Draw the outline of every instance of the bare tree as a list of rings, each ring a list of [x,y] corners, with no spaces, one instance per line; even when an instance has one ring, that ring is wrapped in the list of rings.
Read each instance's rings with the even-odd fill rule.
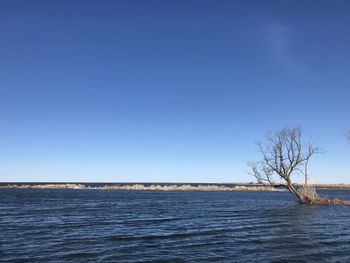
[[[315,191],[307,185],[309,180],[308,167],[309,163],[312,157],[316,154],[322,153],[322,150],[311,142],[303,142],[301,129],[298,127],[293,128],[284,128],[266,136],[266,144],[258,143],[258,151],[262,157],[260,161],[249,163],[251,170],[251,174],[256,178],[259,183],[282,187],[286,188],[297,197],[300,203],[312,203],[318,197]],[[292,181],[301,176],[302,176],[304,183],[303,187],[299,187]]]

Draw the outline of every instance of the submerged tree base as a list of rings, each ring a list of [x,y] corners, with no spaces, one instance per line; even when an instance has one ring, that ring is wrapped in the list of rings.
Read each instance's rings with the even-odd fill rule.
[[[319,196],[316,191],[315,187],[311,185],[303,185],[301,189],[298,192],[299,203],[301,204],[316,205],[350,205],[350,201],[346,201],[338,199],[330,199],[326,197]]]
[[[338,199],[331,199],[324,197],[320,197],[310,200],[311,199],[306,200],[300,200],[299,202],[300,204],[311,205],[350,205],[350,201],[346,201]]]
[[[350,201],[341,200],[337,198],[335,199],[329,199],[328,197],[324,196],[320,196],[317,194],[315,186],[313,185],[303,184],[305,185],[301,185],[297,186],[295,184],[293,189],[289,189],[289,186],[284,186],[290,191],[297,196],[298,199],[300,204],[307,205],[350,205]]]

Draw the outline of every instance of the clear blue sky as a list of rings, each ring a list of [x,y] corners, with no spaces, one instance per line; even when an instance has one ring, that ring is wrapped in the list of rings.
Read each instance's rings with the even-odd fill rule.
[[[350,182],[350,146],[344,135],[350,124],[350,1],[344,1],[101,1],[30,1],[0,0],[0,181],[59,181],[224,182],[253,181],[247,174],[247,161],[256,159],[255,142],[263,138],[266,131],[280,128],[286,125],[300,124],[307,136],[312,136],[328,153],[315,159],[311,167],[313,183]]]

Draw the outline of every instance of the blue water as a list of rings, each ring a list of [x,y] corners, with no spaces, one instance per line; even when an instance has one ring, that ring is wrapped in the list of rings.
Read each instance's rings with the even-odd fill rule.
[[[0,262],[188,262],[350,262],[350,207],[342,206],[304,206],[297,204],[293,196],[286,192],[168,192],[134,191],[81,190],[14,189],[0,189]],[[350,200],[350,191],[327,191],[322,193]]]

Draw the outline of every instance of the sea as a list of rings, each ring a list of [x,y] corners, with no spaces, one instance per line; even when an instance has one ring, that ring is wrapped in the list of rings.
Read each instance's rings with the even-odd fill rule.
[[[87,189],[0,189],[0,262],[350,262],[350,206],[322,206],[300,205],[289,192],[183,191],[135,191]],[[320,190],[320,194],[335,198],[350,200],[350,190]]]

